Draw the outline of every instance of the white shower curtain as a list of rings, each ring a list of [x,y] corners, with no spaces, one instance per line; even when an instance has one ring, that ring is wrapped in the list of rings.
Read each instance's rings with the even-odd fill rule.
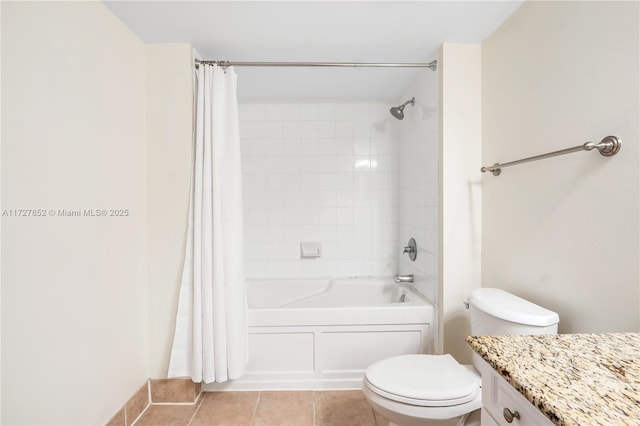
[[[194,382],[222,382],[240,377],[244,372],[247,361],[247,315],[243,252],[242,196],[236,89],[236,75],[232,66],[225,70],[216,65],[199,65],[197,73],[194,170],[192,177],[187,241],[173,344],[169,368],[168,377],[191,377]]]

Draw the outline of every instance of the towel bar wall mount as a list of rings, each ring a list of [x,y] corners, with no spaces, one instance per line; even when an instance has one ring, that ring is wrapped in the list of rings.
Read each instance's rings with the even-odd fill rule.
[[[513,166],[525,163],[581,151],[590,151],[596,149],[600,152],[601,155],[609,157],[614,155],[621,149],[621,140],[616,136],[607,136],[598,143],[589,142],[573,147],[544,154],[534,156],[518,160],[505,163],[496,163],[492,166],[480,168],[482,172],[486,172],[490,171],[494,176],[498,176],[501,174],[502,168]]]

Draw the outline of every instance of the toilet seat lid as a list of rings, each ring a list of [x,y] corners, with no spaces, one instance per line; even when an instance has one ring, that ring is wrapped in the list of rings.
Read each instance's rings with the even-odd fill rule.
[[[464,403],[476,397],[479,391],[480,384],[478,378],[471,373],[467,368],[461,365],[449,354],[441,355],[433,355],[416,354],[396,356],[374,363],[366,370],[365,377],[369,383],[389,396],[394,395],[402,399],[406,399],[432,402],[426,405],[434,405],[444,406]]]

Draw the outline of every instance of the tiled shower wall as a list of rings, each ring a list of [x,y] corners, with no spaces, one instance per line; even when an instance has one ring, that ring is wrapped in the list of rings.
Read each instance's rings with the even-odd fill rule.
[[[398,121],[389,115],[389,102],[324,102],[312,103],[288,102],[254,103],[246,102],[239,105],[244,201],[246,272],[248,278],[277,278],[379,275],[394,275],[398,268],[398,205],[399,193],[398,164]],[[301,259],[300,242],[320,242],[321,258]]]
[[[399,171],[399,243],[398,254],[411,236],[416,239],[418,250],[417,260],[412,261],[405,255],[399,254],[399,271],[404,274],[414,274],[414,286],[424,295],[437,305],[438,269],[438,209],[439,174],[438,170],[439,148],[438,74],[429,72],[421,74],[411,83],[400,102],[415,96],[415,107],[405,109],[405,117],[399,130],[399,159],[403,166]]]

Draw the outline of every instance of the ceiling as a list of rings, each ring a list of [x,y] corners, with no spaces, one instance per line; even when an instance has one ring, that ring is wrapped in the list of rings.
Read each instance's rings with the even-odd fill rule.
[[[438,49],[443,42],[480,43],[522,4],[522,0],[504,1],[113,1],[103,0],[104,4],[140,38],[146,43],[191,43],[202,59],[245,61],[399,62],[428,62],[436,58]],[[433,73],[428,69],[259,68],[237,67],[239,97],[244,100],[269,98],[296,99],[308,98],[397,100],[417,73]]]

